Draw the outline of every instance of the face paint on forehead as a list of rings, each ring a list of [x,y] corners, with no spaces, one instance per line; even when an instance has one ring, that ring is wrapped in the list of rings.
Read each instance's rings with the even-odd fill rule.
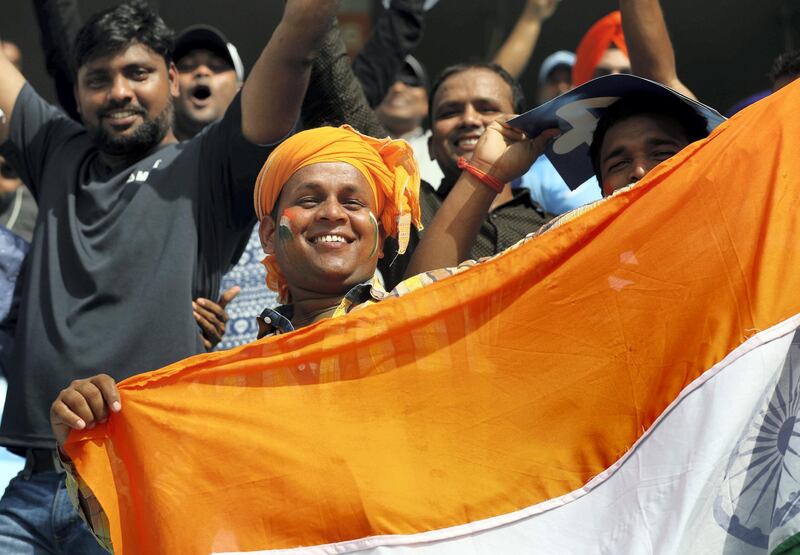
[[[373,226],[374,233],[373,238],[374,236],[374,243],[372,249],[368,258],[372,258],[376,253],[379,241],[379,225],[377,220],[375,216],[371,210],[369,213],[369,219]]]
[[[286,208],[283,212],[279,221],[278,230],[278,236],[281,241],[289,241],[294,238],[294,234],[291,223],[293,216],[293,212],[290,208]]]

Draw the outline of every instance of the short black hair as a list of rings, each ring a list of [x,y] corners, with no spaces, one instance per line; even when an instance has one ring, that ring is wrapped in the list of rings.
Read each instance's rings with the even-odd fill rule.
[[[432,124],[433,118],[433,105],[434,98],[438,90],[445,81],[453,75],[474,69],[483,69],[491,71],[498,75],[510,86],[512,93],[512,105],[515,113],[520,114],[524,112],[526,107],[526,100],[521,86],[517,80],[498,64],[491,62],[466,62],[452,65],[444,69],[438,76],[430,90],[429,97],[429,103],[430,109],[428,117],[429,128]]]
[[[785,77],[796,77],[800,76],[800,50],[796,50],[781,54],[774,62],[769,76],[773,84],[779,79]]]
[[[168,27],[160,16],[142,0],[129,0],[129,1],[96,13],[86,22],[77,34],[73,48],[73,72],[77,73],[78,69],[91,60],[121,52],[133,44],[138,43],[148,47],[164,59],[167,66],[171,64],[175,33]]]
[[[693,108],[683,101],[673,96],[664,94],[640,94],[621,99],[605,109],[597,124],[589,150],[593,169],[598,181],[602,182],[601,171],[600,154],[603,142],[608,131],[615,125],[631,117],[639,115],[650,115],[666,117],[673,120],[681,126],[690,143],[706,137],[709,133],[707,120]]]

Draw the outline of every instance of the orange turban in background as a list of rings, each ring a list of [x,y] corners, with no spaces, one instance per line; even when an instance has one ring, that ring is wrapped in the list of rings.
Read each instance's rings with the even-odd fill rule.
[[[627,56],[628,51],[623,32],[621,11],[614,11],[598,21],[589,29],[580,42],[576,51],[576,58],[572,75],[574,88],[592,79],[596,68],[599,61],[607,49],[613,44]]]
[[[409,143],[403,140],[379,139],[360,134],[347,124],[338,128],[323,127],[300,132],[285,140],[271,153],[260,172],[255,184],[254,197],[255,210],[259,221],[270,215],[279,198],[282,188],[292,175],[303,167],[318,163],[342,162],[352,165],[365,177],[373,192],[377,212],[376,216],[387,236],[398,236],[399,254],[403,253],[407,244],[411,224],[422,229],[419,199],[420,178],[418,166]],[[267,287],[278,292],[281,302],[288,302],[288,285],[272,255],[263,260],[267,270]]]

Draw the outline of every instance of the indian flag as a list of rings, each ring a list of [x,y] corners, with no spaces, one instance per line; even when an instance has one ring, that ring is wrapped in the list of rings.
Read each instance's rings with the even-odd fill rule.
[[[108,515],[116,553],[467,554],[523,553],[690,554],[786,553],[800,548],[800,230],[800,86],[799,82],[748,109],[652,171],[644,181],[561,226],[468,271],[408,295],[294,332],[229,351],[199,356],[127,380],[120,386],[123,409],[104,426],[72,435],[66,448]]]

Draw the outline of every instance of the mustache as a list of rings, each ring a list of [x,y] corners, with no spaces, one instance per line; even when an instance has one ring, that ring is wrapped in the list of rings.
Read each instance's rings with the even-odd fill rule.
[[[112,102],[98,110],[98,115],[101,117],[105,116],[114,111],[122,109],[131,111],[139,115],[146,115],[146,110],[140,106],[129,104],[131,103],[114,103]]]

